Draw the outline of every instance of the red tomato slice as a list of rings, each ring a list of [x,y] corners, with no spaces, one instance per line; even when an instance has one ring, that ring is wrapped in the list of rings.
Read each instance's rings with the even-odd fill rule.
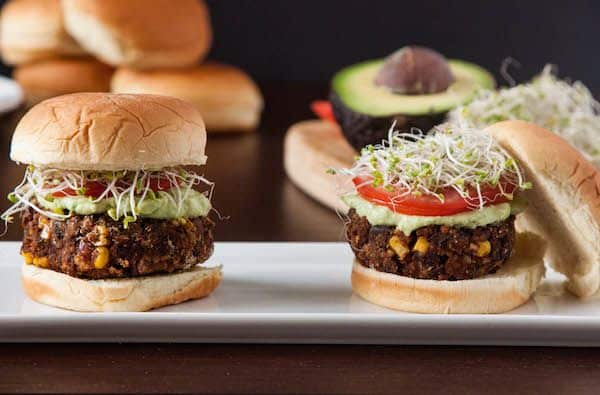
[[[94,181],[90,181],[85,184],[84,191],[84,196],[92,197],[96,198],[102,195],[108,186],[104,183]],[[172,188],[171,183],[168,179],[158,178],[151,178],[149,184],[150,189],[155,192],[160,191],[166,191]],[[78,191],[69,188],[59,191],[53,193],[52,196],[57,197],[75,196],[79,195]],[[126,187],[124,183],[122,184],[117,185],[121,187]]]
[[[167,179],[161,178],[151,178],[149,184],[150,189],[154,191],[154,192],[161,191],[166,191],[172,188],[171,182]]]
[[[319,117],[320,119],[335,123],[337,122],[333,113],[333,110],[330,102],[325,100],[320,100],[316,101],[313,101],[310,106],[313,113]]]
[[[416,196],[412,194],[408,194],[403,196],[396,192],[389,192],[385,189],[381,187],[373,187],[371,184],[371,179],[367,177],[355,177],[353,181],[359,194],[365,199],[375,204],[385,206],[389,208],[393,211],[402,214],[424,216],[445,216],[473,210],[479,203],[476,192],[471,193],[472,198],[467,202],[458,192],[451,188],[441,191],[445,197],[443,202],[435,196],[429,195]],[[508,198],[500,193],[500,187],[490,187],[481,191],[482,196],[485,205],[502,203],[508,201]],[[512,193],[516,188],[513,184],[505,183],[502,186],[505,193]]]
[[[104,192],[106,188],[106,184],[98,182],[86,182],[84,189],[84,195],[92,197],[98,197]],[[68,188],[61,191],[54,192],[52,195],[55,197],[78,196],[78,192],[70,188]]]

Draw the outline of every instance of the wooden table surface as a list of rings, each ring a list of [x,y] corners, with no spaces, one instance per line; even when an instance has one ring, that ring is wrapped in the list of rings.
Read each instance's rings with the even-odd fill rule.
[[[130,392],[279,393],[458,393],[598,393],[600,386],[600,348],[562,348],[399,346],[283,345],[125,344],[16,344],[0,346],[0,392],[88,392],[105,393]],[[207,151],[209,159],[205,175],[216,182],[215,206],[229,219],[218,224],[217,240],[274,241],[341,241],[342,225],[336,214],[307,198],[286,179],[282,166],[282,138],[289,124],[310,117],[308,101],[326,96],[326,85],[269,83],[262,85],[267,104],[259,134],[210,136]],[[0,211],[8,206],[4,198],[22,175],[22,169],[8,161],[9,139],[19,114],[11,114],[0,119]],[[11,226],[3,240],[19,240],[20,232],[17,226]]]

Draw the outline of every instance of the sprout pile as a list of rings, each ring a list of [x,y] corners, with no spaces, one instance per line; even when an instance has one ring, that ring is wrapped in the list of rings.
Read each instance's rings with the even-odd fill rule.
[[[74,171],[38,168],[33,166],[28,166],[22,181],[9,196],[9,200],[13,203],[0,217],[4,222],[12,222],[15,215],[30,208],[50,218],[57,220],[64,220],[72,216],[72,212],[66,212],[62,209],[54,211],[47,209],[48,205],[43,202],[50,203],[61,196],[67,191],[69,196],[86,196],[86,186],[93,185],[103,190],[98,196],[88,196],[92,203],[97,203],[105,199],[114,199],[115,208],[108,210],[107,214],[114,220],[122,219],[125,227],[131,222],[136,221],[138,217],[138,207],[145,199],[157,197],[154,189],[167,192],[160,195],[172,200],[180,212],[191,191],[197,189],[201,184],[209,188],[205,193],[210,201],[214,184],[203,177],[182,167],[167,168],[157,171],[140,170],[136,171]]]
[[[593,97],[589,90],[580,82],[571,83],[557,78],[551,66],[547,65],[542,72],[529,83],[502,89],[498,91],[481,91],[471,103],[453,110],[449,115],[449,121],[463,127],[481,129],[493,123],[505,120],[522,120],[531,122],[550,130],[566,139],[598,166],[600,166],[600,104]]]
[[[383,188],[392,194],[392,202],[399,202],[411,195],[416,196],[431,195],[444,202],[445,198],[444,192],[453,189],[473,208],[481,208],[486,204],[481,192],[491,187],[497,189],[499,194],[512,201],[514,190],[531,188],[531,184],[525,181],[521,170],[515,160],[491,138],[488,134],[473,130],[466,130],[450,124],[439,125],[432,133],[426,135],[417,131],[402,133],[394,130],[394,125],[389,132],[388,139],[378,145],[365,147],[361,152],[353,167],[335,171],[359,179],[376,188]]]

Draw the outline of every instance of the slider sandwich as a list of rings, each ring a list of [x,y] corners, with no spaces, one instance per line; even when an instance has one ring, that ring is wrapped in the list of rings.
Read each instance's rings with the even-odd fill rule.
[[[338,172],[352,178],[354,192],[343,195],[341,199],[350,207],[346,229],[347,239],[356,257],[352,272],[352,287],[357,294],[375,304],[406,311],[426,313],[498,313],[511,310],[526,302],[534,292],[544,275],[544,240],[532,233],[516,233],[515,218],[528,208],[523,193],[547,188],[530,182],[518,161],[486,132],[459,129],[455,126],[442,125],[429,135],[410,135],[392,131],[382,144],[364,147],[353,167]],[[522,124],[506,123],[495,126],[499,136],[509,134],[516,140],[527,138],[525,134],[512,133],[514,129],[523,128]],[[545,148],[522,145],[523,149],[533,150]]]
[[[187,165],[205,165],[206,134],[202,117],[192,106],[178,99],[151,95],[125,95],[102,93],[79,93],[52,98],[36,105],[22,118],[14,133],[10,155],[13,160],[27,165],[24,178],[9,197],[14,203],[1,217],[12,222],[19,214],[24,233],[21,253],[25,262],[22,268],[22,286],[30,298],[41,303],[78,311],[142,311],[206,296],[217,287],[221,279],[220,267],[207,268],[199,265],[208,259],[213,251],[213,222],[210,218],[212,184]]]

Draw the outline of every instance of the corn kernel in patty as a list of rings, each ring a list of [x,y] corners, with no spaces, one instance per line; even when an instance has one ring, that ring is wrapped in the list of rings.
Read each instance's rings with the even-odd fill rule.
[[[429,247],[429,243],[425,237],[419,236],[414,246],[413,245],[413,250],[418,252],[421,254],[425,254],[427,251]]]
[[[23,251],[21,255],[22,255],[26,264],[33,264],[33,260],[34,258],[32,254],[30,253],[24,252]]]
[[[104,247],[98,247],[97,250],[97,255],[94,261],[94,266],[96,269],[100,269],[104,268],[108,264],[110,255],[108,248]]]
[[[390,247],[396,254],[400,259],[404,259],[406,256],[410,251],[408,247],[402,241],[398,236],[392,236],[389,241],[389,245]]]
[[[483,257],[489,255],[491,251],[491,243],[487,240],[478,243],[478,246],[476,254],[479,257]]]

